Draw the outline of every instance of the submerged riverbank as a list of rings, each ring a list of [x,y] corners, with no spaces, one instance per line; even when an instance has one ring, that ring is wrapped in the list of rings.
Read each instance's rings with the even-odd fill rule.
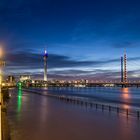
[[[71,103],[87,107],[93,108],[93,107],[97,109],[101,109],[103,111],[116,112],[117,114],[121,113],[126,114],[127,118],[129,116],[137,117],[138,121],[140,118],[140,109],[139,107],[135,107],[131,105],[131,103],[122,102],[118,100],[114,101],[110,100],[111,99],[104,98],[104,101],[102,97],[98,97],[98,98],[94,96],[76,94],[72,93],[74,94],[61,93],[57,94],[56,93],[52,94],[48,92],[50,90],[42,89],[38,90],[34,89],[27,88],[29,89],[22,89],[22,90],[27,92],[41,95],[51,97],[56,98],[62,101],[64,101],[68,103]]]
[[[42,96],[35,94],[29,92],[12,90],[11,93],[11,99],[8,106],[8,118],[11,130],[11,136],[12,140],[32,140],[30,139],[37,140],[39,139],[44,140],[59,140],[57,139],[66,140],[94,140],[92,139],[101,140],[125,140],[123,139],[132,140],[139,140],[140,134],[140,121],[134,118],[128,118],[124,115],[114,115],[112,112],[111,114],[106,112],[98,111],[94,109],[81,107],[82,106],[77,106],[65,102],[61,102],[61,101],[54,98],[50,98],[46,96]]]
[[[87,88],[79,88],[71,87],[73,88],[65,87],[51,87],[47,88],[28,88],[24,90],[30,91],[34,93],[37,93],[42,95],[59,96],[63,96],[79,98],[83,98],[84,100],[93,101],[95,102],[96,101],[106,104],[106,103],[119,106],[122,108],[127,109],[132,109],[139,110],[140,108],[140,89],[134,88],[113,88],[105,87],[107,88],[102,87],[96,88],[97,87],[91,88],[93,87]]]

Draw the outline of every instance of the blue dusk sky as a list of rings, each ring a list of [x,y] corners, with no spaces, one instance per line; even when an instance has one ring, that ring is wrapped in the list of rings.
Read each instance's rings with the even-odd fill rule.
[[[43,58],[44,50],[47,49],[49,55],[48,60],[48,77],[55,79],[91,79],[96,80],[100,79],[105,80],[116,80],[120,78],[120,57],[123,56],[125,49],[127,54],[128,60],[127,66],[129,79],[140,79],[140,0],[0,0],[0,44],[2,45],[5,52],[6,67],[4,69],[5,75],[13,75],[30,74],[34,79],[43,78]]]

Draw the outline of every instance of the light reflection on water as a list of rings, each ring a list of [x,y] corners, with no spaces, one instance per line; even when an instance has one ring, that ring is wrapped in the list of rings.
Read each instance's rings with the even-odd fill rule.
[[[128,94],[129,92],[129,88],[122,88],[122,92]]]
[[[129,105],[125,104],[123,104],[122,107],[124,109],[131,109],[131,107]]]
[[[17,99],[17,110],[16,108],[17,112],[17,120],[21,119],[20,118],[22,105],[22,90],[23,89],[19,88],[17,94],[18,94]]]
[[[131,94],[129,88],[123,88],[122,91],[122,98],[125,100],[127,100],[131,98]]]
[[[132,97],[131,94],[130,89],[128,88],[122,88],[122,96],[121,96],[124,101],[129,101],[130,102]],[[122,106],[123,109],[131,109],[130,105],[124,104]]]
[[[21,111],[22,101],[22,89],[18,89],[18,94],[17,107],[17,112],[19,113]]]

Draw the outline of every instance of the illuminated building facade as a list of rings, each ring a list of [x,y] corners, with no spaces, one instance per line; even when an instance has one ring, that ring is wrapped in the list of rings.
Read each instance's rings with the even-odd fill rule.
[[[20,75],[20,81],[23,82],[24,81],[31,80],[31,79],[30,75]]]

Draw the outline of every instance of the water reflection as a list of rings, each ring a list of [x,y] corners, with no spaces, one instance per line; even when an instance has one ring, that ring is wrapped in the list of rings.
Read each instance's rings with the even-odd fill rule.
[[[22,101],[22,89],[18,89],[18,94],[17,107],[17,112],[19,113],[21,111]]]
[[[130,89],[128,88],[123,88],[122,91],[122,95],[121,96],[124,101],[128,101],[129,100],[130,101],[131,100],[131,96]],[[123,109],[130,109],[130,105],[124,104],[122,106]]]
[[[124,104],[122,106],[123,109],[130,109],[131,108],[130,105]]]
[[[131,97],[129,88],[123,88],[122,91],[122,98],[125,100],[132,98]]]
[[[129,93],[129,88],[123,88],[123,93],[127,93],[125,94]]]

